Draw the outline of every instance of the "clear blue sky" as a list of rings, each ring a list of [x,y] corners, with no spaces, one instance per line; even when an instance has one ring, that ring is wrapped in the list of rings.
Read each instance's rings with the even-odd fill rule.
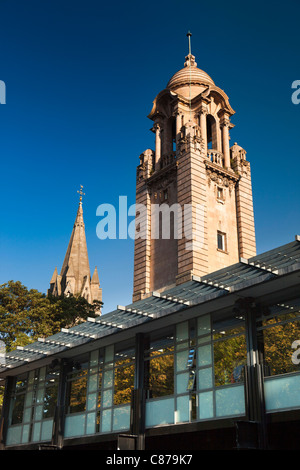
[[[299,189],[300,159],[300,107],[291,103],[292,81],[300,79],[299,40],[300,5],[298,0],[278,1],[236,1],[168,0],[160,2],[144,2],[140,0],[103,2],[96,0],[0,0],[0,79],[6,83],[7,103],[0,106],[1,209],[0,252],[0,284],[10,280],[19,280],[28,287],[46,293],[55,265],[60,271],[79,203],[77,191],[82,183],[86,194],[83,207],[91,271],[97,265],[103,290],[104,313],[131,302],[133,278],[133,240],[101,241],[96,237],[96,208],[103,203],[117,204],[119,195],[127,195],[129,206],[135,202],[135,176],[140,154],[147,148],[154,148],[154,135],[150,132],[151,122],[147,117],[155,97],[166,85],[170,77],[182,67],[188,50],[186,34],[189,29],[192,33],[192,51],[199,67],[206,71],[220,88],[226,92],[236,113],[232,120],[236,127],[231,132],[231,143],[237,142],[244,148],[251,163],[258,253],[292,241],[300,229]]]

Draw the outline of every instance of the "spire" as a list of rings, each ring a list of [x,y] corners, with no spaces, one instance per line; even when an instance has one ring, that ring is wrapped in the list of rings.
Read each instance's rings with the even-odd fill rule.
[[[82,200],[83,192],[83,188],[82,184],[79,191],[77,191],[80,195],[76,217],[61,271],[59,276],[56,267],[50,282],[50,289],[48,289],[48,294],[57,295],[80,295],[86,298],[87,301],[91,303],[95,300],[102,302],[102,290],[100,284],[97,268],[95,269],[92,280],[91,280],[87,246],[85,231],[85,226],[83,216]],[[98,314],[101,314],[101,310],[99,310]]]
[[[67,250],[61,271],[62,281],[62,287],[64,291],[66,280],[66,275],[70,276],[70,272],[75,278],[75,292],[81,292],[84,277],[87,276],[90,280],[90,271],[87,247],[84,222],[83,218],[82,199],[83,191],[82,193],[82,186],[79,192],[80,196],[79,204],[75,221]]]

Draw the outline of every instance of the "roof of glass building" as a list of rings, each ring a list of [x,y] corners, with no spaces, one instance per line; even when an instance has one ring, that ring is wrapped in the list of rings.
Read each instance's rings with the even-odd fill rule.
[[[190,281],[168,289],[160,293],[153,292],[149,297],[126,306],[117,306],[116,310],[95,318],[89,318],[84,322],[68,329],[63,329],[58,333],[7,353],[0,358],[0,373],[46,357],[101,338],[135,326],[145,322],[150,322],[165,315],[175,313],[189,306],[199,305],[213,298],[225,296],[251,285],[255,286],[265,281],[300,269],[300,237],[296,236],[295,241],[246,260],[241,258],[240,262],[202,277],[195,277]]]

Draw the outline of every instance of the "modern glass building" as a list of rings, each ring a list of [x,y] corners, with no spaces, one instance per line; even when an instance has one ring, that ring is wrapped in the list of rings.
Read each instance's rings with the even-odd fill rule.
[[[0,429],[2,449],[37,449],[52,446],[61,449],[115,449],[120,448],[177,450],[184,449],[232,449],[247,448],[270,449],[292,449],[298,446],[297,430],[300,424],[300,236],[294,242],[240,262],[201,278],[197,278],[160,293],[153,292],[150,296],[95,319],[91,319],[76,326],[6,354],[0,369],[0,378],[5,381],[5,395]]]

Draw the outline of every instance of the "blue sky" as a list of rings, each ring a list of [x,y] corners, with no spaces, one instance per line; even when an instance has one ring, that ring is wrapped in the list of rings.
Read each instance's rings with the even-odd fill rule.
[[[154,148],[154,135],[150,132],[151,122],[147,117],[158,92],[164,89],[170,77],[183,66],[185,56],[188,52],[187,31],[192,31],[192,50],[199,68],[205,70],[226,93],[236,114],[232,119],[235,126],[231,133],[231,143],[237,142],[244,148],[251,163],[258,253],[292,241],[300,231],[299,187],[300,153],[299,135],[300,105],[291,103],[292,81],[300,79],[299,40],[300,3],[296,0],[260,2],[179,0],[157,2],[123,1],[101,2],[97,0],[0,0],[0,79],[6,83],[6,104],[0,106],[1,216],[0,243],[0,284],[11,280],[19,280],[28,287],[46,293],[55,265],[60,271],[77,211],[79,185],[84,185],[84,216],[91,271],[97,265],[103,291],[104,313],[131,302],[133,279],[133,243],[132,239],[100,241],[96,235],[97,218],[96,209],[102,202],[117,205],[119,196],[128,196],[128,205],[135,203],[135,176],[140,154],[147,148]]]

